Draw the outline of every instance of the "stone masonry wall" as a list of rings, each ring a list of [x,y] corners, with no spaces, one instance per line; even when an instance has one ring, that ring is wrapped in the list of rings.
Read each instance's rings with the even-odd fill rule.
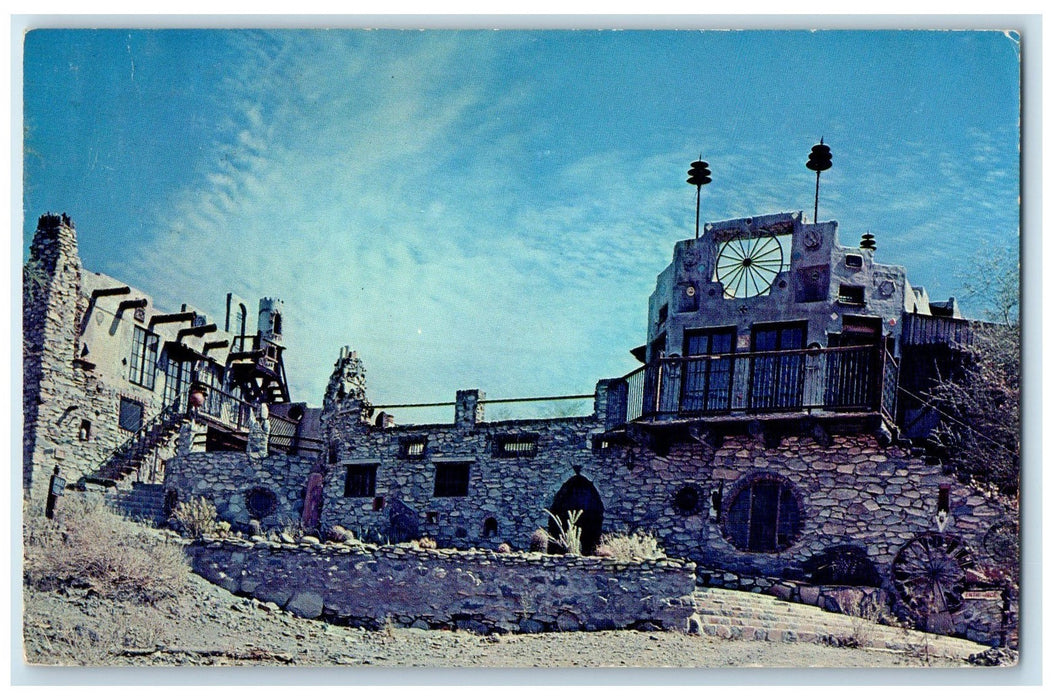
[[[31,247],[27,267],[36,271],[28,276],[23,288],[23,487],[26,495],[38,499],[44,496],[53,468],[58,466],[62,477],[71,483],[92,471],[132,434],[118,427],[118,416],[122,396],[142,402],[144,421],[161,411],[161,403],[153,393],[130,388],[119,389],[106,383],[89,367],[78,362],[79,329],[87,304],[81,289],[83,271],[77,249],[76,230],[67,216],[46,215],[42,217]],[[91,425],[87,433],[81,430],[84,421]]]
[[[194,452],[172,458],[167,464],[164,483],[167,490],[175,490],[178,501],[183,502],[203,496],[216,507],[220,519],[245,530],[255,518],[263,530],[281,528],[286,522],[299,522],[302,515],[306,482],[317,461],[315,457],[273,455],[257,458],[242,452]],[[260,493],[265,490],[273,495],[273,506],[255,514],[251,512],[247,500],[254,491]],[[268,499],[264,493],[261,503],[265,504]]]
[[[694,564],[668,559],[647,562],[617,563],[597,558],[531,554],[500,554],[480,550],[455,552],[417,549],[405,545],[375,546],[324,544],[282,544],[257,538],[253,541],[219,540],[196,543],[188,547],[194,570],[208,580],[233,592],[276,604],[302,617],[315,618],[322,616],[342,622],[375,627],[389,619],[402,626],[467,629],[477,632],[528,632],[638,628],[685,629],[693,609],[690,596],[695,586]]]

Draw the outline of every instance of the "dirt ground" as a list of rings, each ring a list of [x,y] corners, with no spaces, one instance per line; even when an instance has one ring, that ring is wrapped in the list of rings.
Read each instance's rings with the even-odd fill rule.
[[[267,605],[235,596],[193,575],[189,592],[152,606],[109,601],[89,593],[40,591],[24,586],[24,653],[28,664],[90,666],[233,666],[256,665],[314,667],[525,668],[656,668],[815,667],[819,668],[966,667],[966,660],[879,651],[835,648],[812,644],[722,640],[676,632],[609,631],[586,633],[483,635],[461,632],[389,628],[373,631],[343,627],[296,617]]]

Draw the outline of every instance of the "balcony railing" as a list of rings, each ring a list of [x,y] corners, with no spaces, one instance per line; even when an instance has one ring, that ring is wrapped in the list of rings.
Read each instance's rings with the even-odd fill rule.
[[[882,348],[874,346],[843,347],[664,358],[636,370],[611,386],[607,425],[609,429],[634,421],[745,414],[759,414],[819,410],[843,412],[881,412],[890,422],[895,414],[895,399],[898,367],[894,359]]]

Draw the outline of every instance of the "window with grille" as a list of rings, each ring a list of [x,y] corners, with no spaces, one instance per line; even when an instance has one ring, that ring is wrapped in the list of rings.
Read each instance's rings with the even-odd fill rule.
[[[399,458],[404,459],[423,459],[426,453],[427,440],[427,436],[413,436],[400,439],[399,448]]]
[[[724,520],[725,537],[738,549],[750,552],[777,552],[788,548],[800,533],[802,523],[800,509],[797,498],[790,483],[774,475],[760,475],[749,480],[741,486],[731,499]]]
[[[349,465],[345,479],[344,497],[373,497],[375,493],[377,465],[372,463],[365,465]]]
[[[468,495],[469,463],[442,463],[436,465],[436,469],[434,497],[463,497]]]
[[[518,434],[516,435],[506,435],[498,436],[495,441],[495,456],[500,457],[534,457],[537,453],[537,448],[538,436],[533,434]]]
[[[122,397],[120,401],[119,416],[119,427],[127,431],[134,432],[138,431],[142,427],[143,421],[143,403]]]
[[[142,386],[153,391],[155,383],[159,336],[140,327],[136,326],[134,330],[132,351],[129,361],[130,368],[129,379],[132,383]]]

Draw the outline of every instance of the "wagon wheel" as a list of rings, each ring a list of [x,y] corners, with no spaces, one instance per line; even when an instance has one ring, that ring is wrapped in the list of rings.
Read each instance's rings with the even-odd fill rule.
[[[934,621],[943,620],[945,625],[950,615],[961,608],[966,580],[966,572],[974,566],[970,553],[958,539],[947,535],[933,533],[918,536],[903,547],[892,561],[892,579],[898,593],[915,617],[929,625]]]
[[[983,546],[986,552],[997,562],[1004,565],[1012,565],[1018,561],[1019,553],[1019,535],[1017,523],[1013,520],[1006,520],[995,524],[987,532],[983,540]]]
[[[719,252],[716,263],[716,279],[723,284],[725,298],[745,298],[767,293],[783,267],[783,251],[779,241],[774,235],[754,238],[735,238],[724,243]]]

